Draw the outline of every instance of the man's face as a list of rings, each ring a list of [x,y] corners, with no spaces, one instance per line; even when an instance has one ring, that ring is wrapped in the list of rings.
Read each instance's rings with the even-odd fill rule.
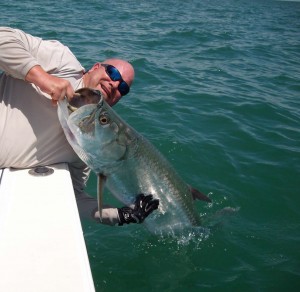
[[[85,79],[85,86],[88,87],[99,90],[103,94],[106,101],[111,107],[118,102],[122,96],[120,92],[120,85],[122,81],[130,85],[132,82],[134,74],[133,69],[127,67],[126,62],[122,62],[117,60],[110,60],[110,65],[114,66],[113,70],[117,69],[118,72],[123,80],[119,80],[115,81],[111,78],[109,74],[111,73],[110,68],[105,65],[100,63],[96,63],[89,71]]]

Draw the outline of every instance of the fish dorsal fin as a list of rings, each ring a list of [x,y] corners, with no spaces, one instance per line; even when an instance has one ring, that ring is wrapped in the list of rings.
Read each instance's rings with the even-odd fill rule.
[[[195,201],[196,199],[201,200],[207,202],[212,202],[211,199],[201,192],[196,189],[195,189],[191,187],[190,186],[190,190],[193,198]]]

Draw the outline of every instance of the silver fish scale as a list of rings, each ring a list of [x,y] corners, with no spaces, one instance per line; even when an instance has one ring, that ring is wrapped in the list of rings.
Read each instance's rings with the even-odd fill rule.
[[[136,195],[140,193],[151,194],[160,200],[159,212],[155,212],[146,220],[146,224],[151,228],[172,227],[186,225],[200,225],[200,216],[196,211],[193,202],[192,196],[188,186],[179,176],[164,157],[160,153],[157,149],[152,146],[148,141],[136,133],[139,137],[136,141],[138,147],[130,147],[129,151],[135,148],[135,153],[131,153],[130,159],[125,160],[115,172],[108,177],[107,184],[108,189],[117,197],[127,205],[132,203]]]

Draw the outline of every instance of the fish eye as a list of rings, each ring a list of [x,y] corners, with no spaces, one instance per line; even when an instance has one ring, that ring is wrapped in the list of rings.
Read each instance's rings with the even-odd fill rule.
[[[109,117],[108,116],[103,114],[103,116],[102,114],[99,118],[99,121],[101,125],[107,125],[109,122]]]

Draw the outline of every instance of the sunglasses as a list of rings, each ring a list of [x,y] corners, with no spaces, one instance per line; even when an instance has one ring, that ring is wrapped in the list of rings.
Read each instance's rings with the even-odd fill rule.
[[[126,82],[123,79],[120,73],[117,68],[111,65],[107,64],[100,64],[104,67],[107,74],[113,82],[114,81],[120,81],[120,82],[118,86],[118,91],[120,92],[121,96],[123,96],[129,93],[130,89],[130,88]]]

